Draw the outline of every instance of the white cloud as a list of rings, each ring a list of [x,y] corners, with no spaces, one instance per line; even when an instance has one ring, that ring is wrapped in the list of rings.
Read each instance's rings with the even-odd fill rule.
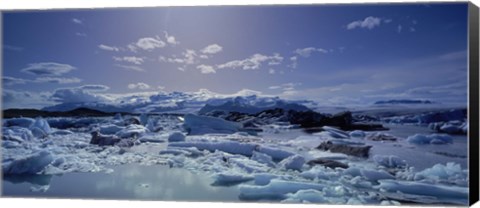
[[[2,109],[19,108],[40,108],[45,106],[54,104],[53,102],[49,101],[50,93],[46,92],[34,92],[14,90],[2,89]]]
[[[127,85],[128,89],[132,89],[132,90],[136,89],[143,90],[147,90],[151,88],[150,85],[147,84],[142,82],[137,82],[139,83],[132,83]]]
[[[136,42],[136,46],[144,50],[152,50],[156,48],[162,48],[166,46],[166,43],[158,39],[150,37],[144,37],[146,38],[141,38]]]
[[[34,80],[33,81],[33,82],[40,83],[48,83],[63,84],[80,83],[82,80],[78,78],[72,77],[74,78],[56,77],[39,77]]]
[[[115,66],[128,70],[135,71],[140,71],[138,72],[145,71],[144,69],[134,65],[126,65],[116,64]]]
[[[5,44],[4,43],[2,48],[8,50],[19,52],[23,51],[24,48],[16,46],[9,45]]]
[[[294,52],[294,53],[299,55],[303,57],[309,57],[312,53],[317,52],[324,53],[328,53],[328,51],[324,49],[320,48],[311,47],[307,47],[307,48],[300,49],[296,49]]]
[[[91,85],[84,85],[77,88],[87,91],[106,91],[110,89],[111,88],[105,85],[95,85],[89,84]]]
[[[179,43],[174,36],[169,36],[167,32],[165,30],[164,32],[165,38],[167,42],[168,43],[172,45],[176,45],[179,44]]]
[[[118,57],[114,56],[113,59],[116,61],[120,61],[120,62],[122,61],[131,63],[135,64],[140,65],[144,62],[144,58],[140,57],[130,56]]]
[[[411,32],[415,32],[416,30],[414,27],[410,27],[409,30]]]
[[[79,19],[75,18],[73,18],[72,21],[73,23],[78,24],[83,24],[83,21]]]
[[[21,69],[22,72],[27,73],[38,76],[59,76],[63,74],[67,73],[77,68],[70,65],[52,62],[42,62],[40,63],[32,63],[28,65],[28,67]]]
[[[295,90],[297,86],[301,85],[303,83],[285,83],[285,84],[274,86],[270,86],[269,89],[274,90],[281,89],[283,91],[293,91]]]
[[[84,37],[85,37],[88,35],[85,33],[78,32],[74,34],[77,36]]]
[[[269,74],[275,74],[275,69],[269,69],[268,73],[269,71]]]
[[[213,66],[205,65],[201,65],[197,66],[197,69],[200,69],[202,74],[205,74],[216,73],[216,71]]]
[[[109,87],[104,85],[85,85],[78,87],[70,88],[66,88],[56,89],[50,97],[50,100],[57,102],[66,103],[92,102],[104,102],[109,99],[104,95],[94,93],[97,91],[104,91],[109,89]]]
[[[401,33],[403,28],[402,25],[398,25],[397,28],[397,32],[400,33]]]
[[[174,55],[171,57],[166,58],[168,57],[160,56],[158,61],[171,63],[178,64],[183,64],[183,66],[177,68],[181,71],[184,71],[187,67],[187,65],[192,65],[198,62],[197,58],[198,56],[196,51],[191,49],[188,49],[181,53],[183,57],[177,57]]]
[[[1,78],[4,85],[9,86],[20,84],[33,83],[46,83],[65,84],[78,83],[82,81],[81,79],[73,77],[72,78],[58,77],[37,77],[37,78],[33,80],[18,78],[5,76]]]
[[[250,57],[242,60],[236,60],[232,61],[222,64],[218,65],[218,69],[230,68],[234,69],[239,68],[245,70],[254,70],[259,69],[265,61],[268,65],[276,65],[283,61],[283,56],[282,58],[279,54],[275,54],[272,56],[268,56],[261,54],[255,54]]]
[[[378,26],[380,26],[381,22],[381,18],[370,16],[368,18],[367,16],[364,20],[360,20],[354,21],[352,22],[347,25],[347,29],[350,30],[358,28],[370,29],[370,30]]]
[[[217,44],[213,44],[209,45],[201,50],[202,53],[207,54],[214,54],[218,53],[222,51],[223,47]]]
[[[120,49],[118,47],[110,46],[102,44],[98,46],[100,49],[108,51],[114,51],[118,52]]]
[[[26,84],[28,81],[29,80],[18,78],[6,76],[3,76],[2,79],[2,83],[7,86],[10,86],[20,84]]]

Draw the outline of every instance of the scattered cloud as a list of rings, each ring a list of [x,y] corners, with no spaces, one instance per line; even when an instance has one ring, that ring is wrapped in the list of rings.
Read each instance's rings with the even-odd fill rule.
[[[147,90],[151,88],[150,85],[147,84],[142,82],[137,82],[139,83],[132,83],[127,85],[128,89],[135,90],[137,89],[142,90]]]
[[[415,32],[416,30],[414,27],[410,27],[409,30],[411,32]]]
[[[269,74],[275,74],[276,70],[275,72],[275,69],[269,69],[268,73],[269,71]]]
[[[380,26],[381,22],[382,19],[377,17],[369,16],[370,17],[366,17],[364,20],[360,20],[354,21],[352,22],[347,25],[347,29],[350,30],[358,28],[370,29],[370,30],[378,26]]]
[[[281,63],[282,62],[284,58],[280,56],[280,55],[276,53],[272,56],[269,56],[257,53],[248,58],[241,60],[236,60],[221,64],[217,66],[219,69],[230,68],[234,69],[239,68],[245,70],[254,70],[258,69],[263,65],[261,64],[266,63],[269,65],[277,65]]]
[[[221,52],[223,49],[223,47],[217,44],[213,44],[209,45],[201,50],[202,53],[207,54],[215,54]]]
[[[135,46],[141,49],[150,51],[156,48],[162,48],[166,46],[166,43],[158,39],[150,37],[144,37],[146,38],[141,38],[136,42]]]
[[[134,65],[126,65],[116,64],[115,66],[128,70],[134,71],[138,71],[140,72],[145,71],[144,69]]]
[[[73,18],[72,21],[73,23],[78,24],[83,24],[83,21],[77,18]]]
[[[32,81],[38,83],[48,83],[63,84],[67,84],[78,83],[82,82],[82,80],[78,78],[72,77],[74,78],[56,77],[39,77]]]
[[[103,50],[109,51],[113,51],[117,52],[121,50],[117,47],[111,46],[110,46],[102,44],[101,43],[98,47]]]
[[[77,36],[81,37],[85,37],[88,35],[85,33],[78,32],[74,34]]]
[[[174,55],[171,57],[160,56],[159,59],[160,62],[164,62],[178,64],[182,64],[183,66],[178,67],[179,70],[184,72],[188,65],[192,65],[197,63],[198,62],[198,58],[196,57],[200,57],[195,50],[191,49],[187,49],[183,52],[182,53],[182,57],[178,57]]]
[[[169,36],[167,32],[165,30],[164,32],[165,38],[167,43],[172,45],[176,45],[179,44],[179,43],[174,36]]]
[[[205,65],[200,65],[195,68],[200,69],[202,74],[205,74],[216,73],[216,71],[213,66]]]
[[[52,62],[42,62],[40,63],[33,63],[29,64],[26,68],[21,69],[22,72],[38,76],[59,76],[63,74],[67,73],[77,68],[70,65]]]
[[[46,92],[34,92],[14,90],[4,89],[2,91],[2,109],[19,108],[40,108],[45,106],[54,104],[53,102],[49,101],[50,93]]]
[[[28,81],[29,80],[18,78],[6,76],[3,76],[2,79],[2,83],[7,86],[10,86],[20,84],[26,84]]]
[[[82,81],[81,79],[73,77],[74,78],[56,77],[37,77],[37,78],[33,80],[18,78],[6,76],[2,77],[2,79],[3,85],[9,86],[21,84],[34,83],[46,83],[65,84],[78,83]]]
[[[69,88],[64,88],[56,89],[52,94],[49,99],[56,102],[67,103],[91,102],[103,102],[108,100],[107,97],[101,94],[97,94],[96,92],[101,91],[105,91],[109,89],[109,87],[104,85],[84,85],[84,86]]]
[[[144,58],[140,57],[130,56],[118,57],[114,56],[113,59],[116,61],[123,62],[127,62],[135,64],[140,65],[144,62]]]
[[[294,52],[294,53],[303,57],[309,57],[312,53],[317,52],[324,53],[328,53],[328,51],[324,49],[320,48],[310,47],[306,47],[308,48],[296,49]]]
[[[77,88],[87,91],[106,91],[110,89],[111,88],[105,85],[95,85],[91,84],[89,85],[84,85]]]
[[[401,33],[403,28],[402,25],[398,25],[397,28],[397,32],[400,33]]]
[[[6,50],[12,50],[10,51],[20,52],[24,50],[24,48],[16,46],[9,45],[5,44],[4,43],[2,48]]]

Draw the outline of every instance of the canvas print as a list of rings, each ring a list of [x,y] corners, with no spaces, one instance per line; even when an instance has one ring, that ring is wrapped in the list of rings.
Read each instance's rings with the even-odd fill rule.
[[[2,196],[13,197],[236,202],[395,205],[416,204],[468,205],[469,189],[468,160],[468,4],[464,3],[417,3],[413,4],[369,4],[171,7],[61,10],[2,11],[2,167]]]

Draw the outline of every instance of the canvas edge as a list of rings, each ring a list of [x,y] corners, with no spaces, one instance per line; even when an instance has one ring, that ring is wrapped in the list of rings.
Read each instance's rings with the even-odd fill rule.
[[[479,199],[479,126],[479,8],[471,2],[469,2],[468,11],[468,35],[469,33],[468,42],[468,50],[469,58],[468,56],[469,74],[469,107],[468,111],[469,123],[469,176],[469,204],[470,206],[476,203]]]

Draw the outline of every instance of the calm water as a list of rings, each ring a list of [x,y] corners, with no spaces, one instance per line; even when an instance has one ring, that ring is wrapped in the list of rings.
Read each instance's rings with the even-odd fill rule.
[[[173,201],[238,201],[239,192],[236,187],[225,187],[211,186],[212,180],[206,175],[191,172],[185,169],[171,168],[167,166],[144,166],[131,164],[114,167],[114,172],[110,173],[68,173],[63,175],[26,177],[5,177],[3,181],[3,188],[2,195],[10,197],[64,198],[105,199],[154,200]],[[49,189],[44,192],[40,191],[32,191],[32,189],[40,189],[49,185]]]

